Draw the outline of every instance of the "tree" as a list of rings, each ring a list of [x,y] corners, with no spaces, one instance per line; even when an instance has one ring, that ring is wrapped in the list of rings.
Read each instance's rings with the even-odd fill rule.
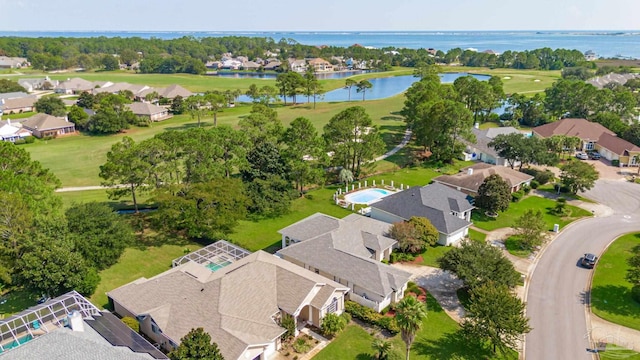
[[[244,187],[240,180],[232,178],[220,178],[214,181],[200,183],[175,185],[169,188],[159,190],[154,198],[158,205],[158,210],[151,215],[160,228],[172,231],[183,232],[187,236],[195,239],[216,240],[220,237],[230,233],[240,220],[244,219],[249,200],[245,194]]]
[[[247,151],[250,146],[249,140],[245,133],[241,131],[235,130],[229,126],[225,125],[208,130],[213,134],[214,140],[210,145],[220,148],[220,161],[223,168],[225,177],[229,178],[234,169],[239,169],[244,168],[247,164]]]
[[[342,331],[346,326],[348,322],[344,316],[340,316],[334,313],[329,313],[322,319],[321,328],[323,334],[332,337]]]
[[[139,56],[137,52],[131,49],[124,49],[119,52],[120,61],[128,66],[132,65],[139,60]]]
[[[349,170],[357,177],[360,173],[361,165],[366,162],[374,159],[375,155],[384,152],[384,143],[371,119],[363,107],[356,106],[345,109],[331,118],[328,124],[324,125],[324,138],[327,149],[334,152],[332,162],[337,166],[341,166]]]
[[[631,251],[633,256],[627,259],[627,264],[629,265],[629,269],[627,270],[626,279],[628,281],[632,284],[633,288],[632,293],[636,301],[640,302],[640,245],[636,245]]]
[[[104,203],[92,202],[81,204],[75,204],[66,211],[68,229],[75,243],[75,247],[89,265],[99,270],[105,269],[116,263],[124,251],[127,245],[133,243],[133,231],[129,223]]]
[[[259,217],[272,218],[287,214],[290,210],[292,199],[296,196],[292,193],[292,189],[289,182],[278,175],[269,174],[264,178],[255,178],[251,181],[246,183],[246,193],[251,201],[248,207],[249,212],[254,215]]]
[[[213,114],[214,118],[214,127],[218,126],[217,125],[217,114],[222,111],[223,105],[225,100],[223,96],[219,94],[211,92],[213,93],[207,93],[204,98],[207,103],[208,111]]]
[[[240,170],[243,181],[248,183],[256,179],[261,179],[265,180],[271,176],[278,176],[284,179],[288,179],[289,170],[286,162],[282,155],[281,149],[275,144],[271,142],[263,142],[258,144],[248,152],[246,166]]]
[[[393,224],[389,231],[389,236],[398,241],[398,247],[402,252],[413,253],[421,253],[425,247],[425,243],[419,239],[419,234],[414,224],[406,221],[400,221]]]
[[[238,124],[241,130],[246,133],[249,139],[252,143],[257,145],[263,142],[271,142],[275,144],[280,142],[284,129],[281,122],[278,118],[278,114],[276,110],[270,108],[263,104],[254,104],[251,111],[250,115],[241,119]]]
[[[374,338],[371,345],[372,349],[376,352],[375,356],[377,360],[389,360],[389,357],[393,349],[393,345],[391,341],[385,340],[378,338]]]
[[[182,96],[178,95],[173,99],[171,103],[171,107],[170,109],[171,113],[176,115],[184,113],[185,109],[185,102]]]
[[[474,241],[464,240],[460,246],[453,249],[437,259],[439,266],[444,270],[450,271],[463,281],[466,287],[472,290],[478,286],[488,282],[492,282],[496,284],[503,284],[511,288],[515,287],[520,279],[520,275],[514,268],[512,263],[504,256],[500,250],[486,243],[482,243]]]
[[[192,329],[182,338],[179,346],[168,354],[169,358],[172,360],[225,360],[220,352],[216,343],[212,342],[211,336],[205,332],[203,328],[198,328],[196,329]]]
[[[53,116],[62,117],[67,114],[66,110],[66,106],[60,98],[56,96],[44,96],[35,102],[34,106],[37,112],[41,113],[45,113]]]
[[[408,222],[414,226],[417,232],[417,239],[421,241],[425,246],[432,246],[436,244],[438,240],[439,236],[439,232],[433,225],[430,220],[424,217],[417,217],[415,216],[410,218]]]
[[[284,151],[284,157],[288,164],[290,171],[290,176],[295,183],[295,187],[302,196],[304,188],[308,183],[318,183],[322,178],[324,174],[323,164],[325,163],[325,155],[321,138],[319,137],[316,129],[309,119],[302,117],[294,119],[291,123],[290,126],[285,132],[283,139],[287,147]]]
[[[89,121],[89,115],[80,107],[74,104],[70,109],[68,116],[69,121],[75,124],[78,129],[84,130],[87,128]]]
[[[351,95],[351,91],[354,86],[356,86],[357,82],[354,80],[349,78],[345,80],[345,89],[349,90],[348,91],[348,101],[352,101],[350,99]]]
[[[101,63],[105,70],[107,71],[111,71],[118,70],[119,68],[119,62],[117,58],[112,55],[106,54],[101,59]]]
[[[498,174],[493,174],[486,178],[485,179],[478,189],[477,195],[475,198],[475,205],[485,210],[491,214],[496,214],[499,212],[508,210],[511,200],[511,189],[508,183]]]
[[[580,161],[569,161],[561,167],[560,181],[571,193],[575,194],[579,191],[585,191],[592,188],[599,177],[599,173],[592,164]]]
[[[86,297],[92,295],[100,279],[96,269],[88,266],[80,253],[73,251],[73,243],[64,237],[54,239],[48,238],[39,238],[33,241],[17,263],[18,275],[17,273],[18,283],[33,292],[54,297],[75,289]]]
[[[124,137],[121,142],[115,143],[107,154],[107,159],[106,163],[100,166],[100,177],[104,180],[101,185],[109,187],[107,193],[111,199],[119,199],[127,194],[131,194],[135,212],[138,212],[137,193],[144,190],[150,173],[150,165],[141,158],[138,145],[129,137]]]
[[[88,109],[93,109],[97,102],[96,97],[92,94],[88,92],[81,92],[77,101],[77,106]]]
[[[415,335],[422,326],[423,320],[427,315],[427,309],[425,304],[420,302],[414,296],[406,296],[396,305],[396,318],[398,326],[400,329],[402,339],[406,345],[406,359],[409,360],[411,346],[415,338]]]
[[[536,246],[540,245],[544,240],[546,236],[547,225],[544,220],[542,212],[539,210],[527,209],[524,214],[517,219],[514,225],[515,233],[524,249],[532,249]]]
[[[159,102],[160,96],[158,92],[157,91],[153,91],[145,95],[144,99],[149,102],[157,104]]]
[[[362,93],[363,97],[363,101],[365,101],[365,95],[367,90],[372,88],[374,86],[367,80],[360,80],[356,85],[356,90],[358,93]]]
[[[354,178],[353,174],[350,170],[343,168],[342,168],[339,173],[338,175],[338,179],[340,183],[345,183],[343,184],[347,185],[352,182],[353,182]]]
[[[206,106],[206,101],[203,95],[193,95],[188,97],[185,102],[185,106],[191,117],[193,119],[197,118],[199,128],[201,125],[201,118],[205,115],[207,111]]]
[[[27,90],[24,88],[16,82],[8,79],[0,79],[0,93],[20,92],[24,92]]]
[[[471,293],[471,300],[462,327],[465,334],[474,340],[482,339],[487,341],[492,345],[494,354],[498,348],[502,353],[508,348],[515,349],[522,336],[531,330],[528,323],[528,318],[524,315],[525,305],[518,297],[514,295],[506,285],[502,284],[486,283],[474,289]]]
[[[247,96],[252,99],[253,103],[258,103],[260,100],[260,90],[256,84],[251,84],[245,94]]]

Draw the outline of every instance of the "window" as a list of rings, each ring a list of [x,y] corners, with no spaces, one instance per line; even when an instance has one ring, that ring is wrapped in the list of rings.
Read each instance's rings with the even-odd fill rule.
[[[158,334],[162,333],[162,332],[158,326],[154,323],[152,323],[151,326],[152,332],[156,334]]]
[[[316,274],[319,274],[320,270],[316,268],[315,271]]]
[[[592,142],[587,142],[585,145],[585,150],[590,151],[594,149],[594,145],[596,145]]]
[[[327,308],[327,313],[335,313],[337,310],[338,305],[338,301],[337,297],[334,297],[331,303]]]

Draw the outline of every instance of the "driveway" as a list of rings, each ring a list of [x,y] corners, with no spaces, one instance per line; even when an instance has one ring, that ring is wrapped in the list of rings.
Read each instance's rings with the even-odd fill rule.
[[[525,357],[530,360],[547,359],[592,359],[593,353],[587,351],[593,348],[590,337],[590,327],[587,323],[589,291],[588,284],[592,271],[577,266],[578,261],[583,253],[588,252],[600,254],[613,239],[625,233],[640,231],[640,185],[618,180],[599,180],[594,188],[583,195],[610,207],[612,210],[603,216],[582,220],[567,226],[542,253],[531,275],[528,291],[527,304],[527,314],[530,318],[530,324],[533,329],[526,337]]]

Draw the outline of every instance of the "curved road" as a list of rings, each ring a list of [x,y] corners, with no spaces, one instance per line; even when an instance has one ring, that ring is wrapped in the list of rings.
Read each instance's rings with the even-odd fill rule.
[[[626,233],[640,231],[640,186],[629,182],[600,180],[585,196],[613,209],[613,215],[606,217],[592,218],[575,223],[565,228],[546,249],[539,260],[530,280],[527,301],[527,315],[530,319],[530,325],[533,329],[526,337],[525,356],[527,360],[558,359],[592,359],[593,354],[586,350],[592,348],[589,339],[586,318],[587,284],[592,270],[584,269],[578,266],[579,259],[586,252],[591,252],[599,255],[614,238]]]

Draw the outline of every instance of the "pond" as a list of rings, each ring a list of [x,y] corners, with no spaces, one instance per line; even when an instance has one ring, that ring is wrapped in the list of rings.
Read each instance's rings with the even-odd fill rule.
[[[372,86],[366,93],[357,93],[355,86],[350,90],[343,88],[337,89],[327,92],[322,98],[318,97],[315,102],[329,102],[358,101],[363,99],[368,100],[374,100],[388,98],[404,92],[415,82],[419,79],[411,75],[387,77],[368,79]],[[463,73],[445,73],[440,75],[441,83],[453,83],[457,78],[470,75],[481,81],[486,81],[491,77],[487,75],[483,75]],[[303,95],[299,95],[295,100],[299,103],[307,102],[307,98]],[[243,95],[239,97],[239,101],[244,102],[251,102],[252,100],[247,96]],[[287,103],[293,99],[287,98]],[[314,102],[311,97],[310,102]]]
[[[274,79],[280,74],[272,72],[249,72],[227,71],[219,71],[215,74],[210,75],[215,76],[229,78],[243,78],[270,79]],[[342,71],[322,73],[315,73],[316,78],[321,79],[338,79],[350,77],[356,75],[363,74],[371,71],[365,70],[350,70],[346,71]]]

